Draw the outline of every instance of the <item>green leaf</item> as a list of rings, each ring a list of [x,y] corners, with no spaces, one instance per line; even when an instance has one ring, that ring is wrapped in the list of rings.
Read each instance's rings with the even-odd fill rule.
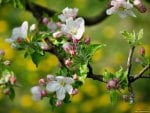
[[[21,9],[24,9],[25,7],[25,1],[23,0],[14,0],[13,3],[14,7]]]
[[[85,65],[80,65],[79,69],[80,73],[79,80],[82,80],[80,81],[84,82],[88,72],[87,64],[83,64]]]
[[[138,40],[142,39],[143,37],[143,29],[141,29],[137,35],[138,35]]]
[[[51,97],[49,101],[49,103],[51,106],[51,107],[53,111],[56,107],[55,105],[56,101],[56,98],[55,97]]]
[[[110,72],[107,70],[105,70],[103,74],[104,78],[103,76],[104,81],[107,81],[105,82],[109,81],[109,80],[114,78],[114,75]]]
[[[11,86],[10,89],[9,97],[12,101],[15,97],[15,92],[13,88]]]
[[[40,61],[42,56],[44,56],[36,52],[35,52],[31,54],[31,57],[33,62],[36,66],[37,68]]]
[[[70,96],[67,92],[65,98],[63,101],[65,103],[70,103],[71,101],[70,100]]]
[[[118,100],[118,95],[116,90],[112,89],[108,92],[110,92],[110,98],[112,105],[116,105]]]

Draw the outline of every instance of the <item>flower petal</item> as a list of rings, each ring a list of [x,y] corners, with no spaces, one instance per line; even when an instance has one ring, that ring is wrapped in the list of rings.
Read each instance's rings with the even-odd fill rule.
[[[65,92],[66,94],[65,88],[61,86],[59,89],[59,90],[56,91],[57,98],[60,100],[63,100],[65,97]]]
[[[65,90],[70,94],[72,94],[73,87],[71,85],[67,84],[65,86]]]
[[[60,84],[59,83],[55,81],[52,81],[47,84],[46,89],[50,92],[54,92],[60,88]]]

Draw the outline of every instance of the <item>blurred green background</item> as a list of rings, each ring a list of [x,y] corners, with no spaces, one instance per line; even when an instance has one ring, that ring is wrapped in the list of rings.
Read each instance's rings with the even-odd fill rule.
[[[26,20],[29,21],[30,25],[37,22],[30,12],[13,8],[11,5],[7,5],[0,7],[0,48],[5,50],[6,53],[5,58],[11,60],[12,64],[11,66],[18,78],[18,83],[21,84],[21,88],[15,88],[16,92],[16,97],[13,102],[11,101],[0,92],[0,113],[111,113],[128,113],[141,112],[138,110],[144,110],[150,112],[150,93],[149,80],[140,80],[136,81],[133,85],[135,93],[135,97],[136,103],[131,105],[122,101],[116,106],[111,106],[109,98],[109,94],[104,83],[100,83],[91,79],[87,79],[85,83],[79,90],[79,94],[73,97],[72,98],[72,103],[65,105],[64,104],[59,108],[53,111],[51,111],[48,99],[44,98],[43,100],[36,102],[32,101],[32,96],[30,92],[30,88],[38,83],[38,79],[42,77],[46,77],[46,74],[51,73],[55,73],[58,68],[58,61],[56,57],[52,55],[47,54],[40,64],[38,68],[35,67],[30,58],[24,59],[23,55],[24,51],[16,51],[11,48],[9,44],[4,41],[6,37],[7,38],[11,36],[11,29],[17,26],[20,26],[22,22]],[[134,58],[138,55],[138,51],[141,46],[145,47],[146,51],[146,56],[150,58],[150,4],[145,2],[148,9],[146,13],[142,14],[135,10],[134,10],[138,18],[129,17],[125,19],[120,19],[118,15],[111,16],[105,20],[103,22],[93,26],[87,27],[86,28],[85,36],[90,36],[92,40],[92,43],[102,42],[108,45],[101,50],[97,51],[93,57],[93,62],[92,66],[95,74],[102,74],[105,68],[113,72],[114,72],[120,68],[120,66],[125,67],[128,53],[129,46],[122,38],[119,31],[125,30],[130,31],[135,30],[137,33],[142,27],[144,30],[144,35],[143,44],[135,50]],[[79,8],[79,15],[91,17],[97,14],[102,11],[108,1],[109,0],[31,0],[41,5],[55,10],[59,12],[66,7],[75,7]],[[138,72],[141,68],[137,63],[133,63],[134,68],[132,72],[134,74]]]

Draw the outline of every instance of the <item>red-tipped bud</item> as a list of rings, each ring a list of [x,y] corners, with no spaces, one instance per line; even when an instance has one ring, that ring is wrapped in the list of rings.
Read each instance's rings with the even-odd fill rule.
[[[47,77],[47,81],[50,82],[54,80],[56,78],[52,75],[48,74]]]
[[[41,85],[45,85],[46,83],[45,79],[41,78],[39,81],[40,86]]]
[[[18,37],[16,41],[18,43],[22,43],[24,39],[20,37]]]
[[[86,45],[87,44],[90,44],[91,40],[90,37],[86,37],[84,41]]]
[[[74,95],[78,94],[78,89],[76,88],[72,90],[72,95]]]
[[[62,32],[60,31],[56,31],[58,32],[53,33],[53,37],[56,38],[58,38],[62,36]]]
[[[43,97],[47,96],[47,91],[45,90],[41,90],[41,96]]]
[[[57,100],[55,104],[56,107],[60,107],[62,105],[62,101],[61,100]]]
[[[3,92],[5,95],[9,95],[10,94],[10,90],[11,89],[7,88],[3,90]]]
[[[4,56],[5,54],[4,50],[0,49],[0,56]]]
[[[6,60],[5,62],[4,60],[4,65],[8,66],[12,63],[8,60]]]
[[[118,89],[120,87],[119,83],[119,79],[118,78],[114,78],[114,79],[108,81],[107,86],[107,88],[108,90],[113,89]]]
[[[75,44],[79,42],[79,40],[75,38],[73,38],[73,43],[75,43]]]
[[[134,4],[138,10],[139,12],[144,13],[148,10],[147,9],[141,2],[141,0],[134,0]]]
[[[117,85],[119,83],[119,79],[117,78],[112,79],[115,81],[113,82],[116,82]]]
[[[58,28],[61,28],[62,27],[62,23],[61,22],[57,22],[56,24]]]
[[[74,80],[78,80],[78,78],[77,74],[74,74],[73,77]]]
[[[145,54],[145,49],[146,48],[142,47],[140,49],[140,55],[144,56]]]
[[[47,17],[44,17],[42,21],[42,23],[47,25],[49,21]]]
[[[70,59],[66,59],[65,61],[65,65],[69,67],[70,66],[72,65],[72,61]]]
[[[69,49],[69,53],[73,56],[77,55],[76,54],[76,50],[75,46],[72,46],[70,50]]]
[[[12,76],[11,75],[9,79],[10,83],[10,84],[14,85],[15,84],[17,80],[16,81],[16,77]]]

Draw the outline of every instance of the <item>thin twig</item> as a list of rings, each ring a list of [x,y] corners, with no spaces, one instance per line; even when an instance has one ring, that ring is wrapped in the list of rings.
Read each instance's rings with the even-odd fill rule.
[[[132,83],[133,82],[140,78],[150,78],[150,76],[143,76],[144,73],[149,69],[150,69],[150,65],[145,66],[138,74],[137,74],[131,77],[129,81]]]
[[[132,46],[130,49],[127,62],[127,72],[128,82],[129,80],[130,76],[129,78],[131,72],[132,64],[132,58],[135,47],[136,46]]]

